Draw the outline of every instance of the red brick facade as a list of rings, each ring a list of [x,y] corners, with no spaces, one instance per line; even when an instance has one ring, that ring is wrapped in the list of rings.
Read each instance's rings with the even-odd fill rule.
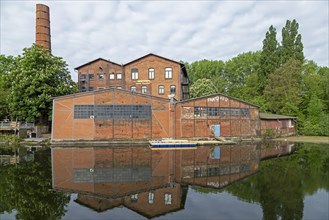
[[[167,99],[168,95],[172,95],[176,100],[188,99],[189,95],[188,85],[189,85],[188,79],[184,64],[172,60],[153,54],[149,54],[123,65],[120,65],[110,61],[100,58],[75,68],[78,72],[78,77],[79,91],[81,92],[99,90],[109,88],[120,88],[141,93],[149,94]]]
[[[126,90],[113,88],[99,91],[81,93],[55,98],[53,102],[53,113],[52,140],[104,140],[127,139],[147,139],[208,137],[212,136],[211,129],[212,125],[221,125],[221,132],[220,136],[227,137],[255,137],[260,135],[258,107],[254,105],[220,94],[213,95],[201,98],[173,103],[170,100],[150,95],[132,92]],[[141,118],[130,115],[126,117],[122,117],[121,113],[110,118],[103,114],[99,117],[93,113],[88,114],[85,118],[81,118],[75,116],[76,112],[75,108],[81,105],[87,105],[93,108],[99,106],[102,108],[115,106],[124,108],[139,105],[149,107],[151,112],[148,117]]]

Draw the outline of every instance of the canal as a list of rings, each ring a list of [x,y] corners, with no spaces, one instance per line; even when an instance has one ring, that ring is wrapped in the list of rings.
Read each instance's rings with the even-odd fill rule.
[[[329,219],[329,144],[322,144],[275,142],[267,143],[251,143],[222,146],[204,146],[189,150],[152,150],[147,147],[74,147],[38,148],[32,147],[8,148],[0,148],[0,220],[15,219],[155,219]]]

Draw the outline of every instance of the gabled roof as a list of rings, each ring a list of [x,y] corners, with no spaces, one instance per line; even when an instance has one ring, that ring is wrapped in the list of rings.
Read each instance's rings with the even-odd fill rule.
[[[214,94],[213,94],[206,96],[199,97],[185,100],[179,101],[176,103],[181,103],[188,102],[201,99],[208,98],[216,96],[224,96],[231,99],[244,103],[250,105],[254,106],[258,108],[260,107],[260,106],[244,101],[230,96],[220,93],[216,93]]]
[[[262,119],[269,119],[269,120],[273,119],[277,120],[275,119],[296,119],[296,117],[283,115],[274,114],[266,113],[261,113],[259,115],[261,120]]]
[[[164,57],[151,53],[148,54],[143,56],[127,63],[123,65],[125,66],[140,60],[145,58],[149,56],[155,56],[161,59],[162,59],[172,62],[182,65],[183,65],[185,64],[169,59]]]
[[[121,66],[121,65],[111,61],[101,58],[98,58],[96,59],[86,63],[74,68],[76,70],[80,69],[80,68],[90,64],[98,61],[102,61],[107,62],[107,63],[116,65]]]

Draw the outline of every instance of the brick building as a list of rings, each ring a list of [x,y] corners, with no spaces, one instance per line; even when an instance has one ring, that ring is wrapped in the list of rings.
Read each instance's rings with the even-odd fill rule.
[[[260,113],[261,129],[261,133],[263,134],[268,130],[272,130],[275,134],[277,136],[287,136],[296,135],[297,131],[295,126],[297,118],[296,117],[283,115],[264,113]]]
[[[75,68],[78,72],[78,84],[80,92],[99,90],[110,88],[124,89],[145,94],[149,94],[160,97],[167,98],[169,94],[178,100],[189,99],[189,83],[187,73],[184,64],[150,53],[150,54],[143,56],[124,65],[120,65],[116,63],[101,58],[94,60]]]
[[[141,93],[123,89],[112,88],[108,89],[80,93],[54,98],[53,103],[53,114],[52,141],[71,140],[105,140],[128,139],[144,139],[177,138],[212,137],[212,125],[218,125],[221,127],[220,136],[229,137],[256,137],[260,135],[260,131],[258,110],[258,106],[221,94],[216,94],[199,98],[181,101]]]

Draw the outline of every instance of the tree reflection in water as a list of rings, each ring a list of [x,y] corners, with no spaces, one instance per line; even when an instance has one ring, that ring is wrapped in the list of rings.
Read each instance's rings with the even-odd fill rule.
[[[16,219],[22,219],[26,220],[31,219],[60,219],[65,213],[65,206],[70,200],[69,196],[60,192],[56,192],[52,190],[51,164],[49,150],[47,152],[43,151],[35,152],[34,162],[19,163],[6,166],[0,166],[0,214],[6,212],[10,213],[14,211],[16,212]]]

